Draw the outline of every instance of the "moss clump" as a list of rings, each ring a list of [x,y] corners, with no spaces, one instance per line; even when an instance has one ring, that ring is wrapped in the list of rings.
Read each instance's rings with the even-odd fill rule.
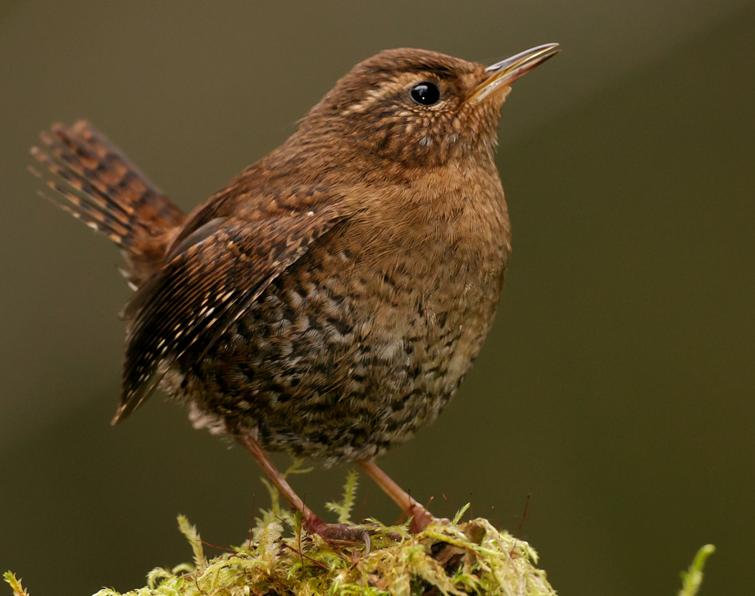
[[[527,544],[497,530],[483,518],[460,523],[440,522],[432,524],[420,534],[412,535],[402,526],[387,527],[371,521],[373,532],[369,551],[362,545],[331,545],[316,536],[303,536],[297,523],[288,514],[281,518],[269,512],[263,512],[250,540],[242,546],[208,560],[197,532],[183,517],[179,517],[179,526],[191,545],[194,557],[193,564],[182,564],[172,569],[156,568],[148,574],[146,587],[127,592],[128,596],[192,595],[304,594],[466,594],[555,595],[541,571],[535,568],[536,554]],[[113,589],[103,589],[95,596],[121,596]]]
[[[193,552],[193,564],[185,563],[171,569],[157,568],[148,573],[146,586],[129,592],[125,596],[161,596],[165,595],[228,596],[259,594],[333,595],[364,594],[502,594],[514,596],[554,596],[555,592],[547,582],[544,572],[536,568],[537,555],[528,544],[494,528],[487,520],[479,519],[461,522],[466,507],[459,512],[453,521],[437,521],[418,534],[411,534],[405,526],[387,526],[370,519],[366,526],[370,531],[369,544],[331,544],[316,535],[303,534],[299,518],[280,506],[277,492],[268,485],[272,501],[270,509],[262,511],[250,538],[246,543],[212,559],[207,559],[199,534],[184,516],[179,516],[178,523]],[[351,472],[346,480],[341,503],[327,503],[327,508],[336,513],[340,523],[349,523],[357,489],[357,475]],[[94,596],[123,596],[112,589],[103,589]]]
[[[271,490],[272,507],[262,511],[249,541],[213,558],[208,558],[197,530],[181,515],[178,519],[179,528],[189,542],[193,555],[193,563],[183,563],[170,569],[156,567],[147,576],[147,586],[122,594],[107,587],[93,596],[238,596],[287,594],[316,595],[501,594],[507,596],[556,596],[544,573],[536,567],[537,555],[529,545],[494,527],[483,518],[461,521],[466,507],[451,521],[435,521],[419,534],[411,534],[405,526],[387,526],[369,519],[370,544],[331,544],[316,536],[303,534],[298,517],[280,507],[276,491]],[[714,547],[707,545],[701,549],[689,570],[682,576],[683,586],[678,596],[696,596],[701,583],[703,564]],[[348,522],[356,488],[356,476],[349,475],[341,502],[327,505],[342,522]],[[29,596],[20,581],[9,571],[3,576],[16,596]]]
[[[411,534],[405,526],[386,526],[374,520],[367,522],[370,533],[369,544],[330,544],[316,535],[307,535],[302,532],[300,521],[294,514],[280,506],[278,494],[270,485],[271,509],[261,511],[250,540],[229,552],[208,560],[196,529],[181,515],[178,519],[179,527],[193,550],[193,563],[179,565],[171,569],[156,568],[147,575],[147,586],[128,592],[126,596],[199,595],[231,596],[257,594],[294,594],[298,595],[343,594],[502,594],[514,596],[554,596],[555,592],[548,583],[544,572],[536,568],[537,554],[528,544],[494,528],[487,520],[479,519],[461,522],[466,507],[459,512],[453,521],[437,521],[418,534]],[[347,477],[341,502],[326,504],[327,508],[337,514],[339,523],[349,523],[357,489],[357,475],[353,471]],[[122,596],[114,590],[104,589],[94,596]],[[295,463],[287,474],[304,472]]]

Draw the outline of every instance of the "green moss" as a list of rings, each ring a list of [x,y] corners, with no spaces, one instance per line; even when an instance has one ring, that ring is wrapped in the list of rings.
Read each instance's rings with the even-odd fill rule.
[[[209,560],[205,556],[199,535],[184,517],[179,517],[179,527],[192,547],[194,562],[169,569],[158,568],[150,572],[146,587],[128,592],[129,596],[185,595],[308,594],[420,594],[427,593],[460,594],[471,593],[525,595],[555,595],[541,570],[535,569],[536,554],[527,544],[497,530],[485,520],[477,519],[458,524],[435,522],[419,535],[411,535],[404,526],[387,527],[371,521],[374,531],[369,552],[361,545],[330,545],[316,536],[303,536],[299,526],[289,513],[280,518],[266,510],[258,521],[251,540],[230,552]],[[111,589],[100,590],[97,596],[115,596],[119,593]]]
[[[10,571],[6,571],[3,575],[3,579],[10,587],[13,593],[13,596],[29,596],[28,592],[27,592],[22,584],[21,580],[16,577],[14,573]]]
[[[537,568],[537,554],[527,543],[497,529],[483,518],[461,521],[466,507],[451,521],[437,521],[418,534],[411,534],[405,526],[386,526],[374,520],[367,521],[372,533],[369,549],[363,544],[329,544],[317,536],[304,535],[298,517],[280,506],[277,493],[271,489],[271,508],[261,511],[250,539],[242,545],[213,558],[207,558],[199,533],[183,515],[178,517],[179,530],[186,537],[193,555],[193,562],[180,564],[170,569],[156,568],[148,573],[146,586],[122,594],[111,588],[100,590],[95,596],[235,596],[287,594],[318,595],[501,594],[507,596],[554,596],[555,592],[548,582],[544,571]],[[701,583],[703,566],[714,547],[706,545],[698,553],[689,570],[682,575],[683,586],[678,596],[696,596]],[[344,523],[349,521],[357,485],[357,476],[349,474],[341,502],[328,505]],[[29,596],[20,581],[9,571],[3,576],[16,596]]]
[[[715,552],[715,546],[708,544],[700,548],[688,570],[681,573],[682,583],[682,587],[677,596],[696,596],[701,586],[703,578],[703,571],[707,558]]]

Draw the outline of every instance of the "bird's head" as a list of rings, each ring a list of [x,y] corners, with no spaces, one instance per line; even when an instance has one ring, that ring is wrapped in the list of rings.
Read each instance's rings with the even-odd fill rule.
[[[501,107],[514,81],[558,52],[559,44],[544,44],[488,66],[430,51],[417,49],[396,49],[383,51],[358,64],[342,78],[302,122],[302,133],[311,132],[320,137],[326,135],[335,152],[343,149],[412,167],[443,165],[459,158],[470,157],[474,159],[491,155],[496,142]]]

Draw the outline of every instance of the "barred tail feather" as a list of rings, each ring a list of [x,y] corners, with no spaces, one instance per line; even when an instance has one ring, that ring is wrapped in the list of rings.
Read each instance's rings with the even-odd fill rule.
[[[86,121],[79,121],[71,126],[57,124],[40,135],[41,143],[30,150],[40,169],[31,168],[32,173],[42,179],[49,192],[42,194],[74,217],[106,236],[123,250],[127,260],[127,276],[137,284],[150,275],[156,263],[162,256],[172,231],[182,223],[185,215],[166,197],[114,146]]]

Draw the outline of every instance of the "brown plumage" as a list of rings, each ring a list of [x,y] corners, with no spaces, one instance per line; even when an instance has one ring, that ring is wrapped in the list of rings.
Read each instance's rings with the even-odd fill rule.
[[[118,244],[126,257],[126,274],[137,292],[125,310],[127,343],[121,403],[114,421],[122,419],[142,403],[158,384],[188,405],[194,422],[270,449],[323,458],[328,463],[343,460],[368,461],[432,421],[453,394],[478,353],[491,326],[510,249],[509,219],[493,153],[500,110],[512,81],[556,52],[555,44],[534,49],[489,67],[425,50],[387,50],[357,65],[310,111],[287,141],[248,169],[186,217],[88,123],[53,127],[33,151],[59,204]]]

